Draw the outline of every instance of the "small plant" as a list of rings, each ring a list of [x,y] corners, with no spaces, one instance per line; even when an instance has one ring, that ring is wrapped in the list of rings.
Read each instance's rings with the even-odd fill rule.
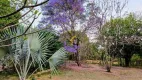
[[[111,72],[112,63],[111,56],[109,55],[107,55],[105,63],[105,65],[107,72]]]
[[[111,65],[107,64],[106,67],[107,72],[111,72]]]
[[[37,80],[33,75],[31,79],[32,80]]]

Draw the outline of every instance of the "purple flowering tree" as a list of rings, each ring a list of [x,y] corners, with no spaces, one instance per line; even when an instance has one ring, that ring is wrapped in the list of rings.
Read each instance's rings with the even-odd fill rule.
[[[68,44],[64,44],[64,46],[66,50],[75,54],[75,57],[77,65],[80,66],[79,59],[78,49],[80,41],[78,37],[77,37],[75,32],[78,26],[79,26],[79,22],[82,20],[83,16],[84,9],[83,5],[84,1],[82,0],[49,0],[49,1],[46,5],[42,6],[42,11],[43,17],[41,21],[41,24],[39,24],[39,27],[44,27],[45,25],[45,27],[49,25],[55,26],[60,32],[58,32],[62,34],[67,33],[69,37],[68,39],[65,36],[64,37],[65,42],[69,40],[71,45],[69,46]],[[52,29],[54,28],[53,26]]]

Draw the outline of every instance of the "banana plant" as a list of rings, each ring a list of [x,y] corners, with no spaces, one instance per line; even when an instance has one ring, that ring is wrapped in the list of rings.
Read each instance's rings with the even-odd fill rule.
[[[10,51],[6,51],[9,53],[6,53],[7,61],[11,61],[14,66],[16,70],[20,80],[26,80],[26,79],[28,76],[29,70],[30,70],[32,66],[34,66],[38,69],[43,70],[43,66],[49,63],[50,68],[53,74],[57,73],[57,66],[58,66],[64,62],[67,58],[67,53],[63,47],[58,50],[54,53],[52,53],[51,48],[55,47],[53,46],[55,42],[53,33],[45,31],[41,31],[43,32],[40,32],[32,34],[19,37],[16,38],[11,40],[12,44],[13,45],[8,46],[8,50]],[[19,35],[23,33],[24,31],[24,27],[18,27],[16,31],[14,32],[11,31],[11,36]],[[28,31],[32,31],[32,28],[31,30]]]

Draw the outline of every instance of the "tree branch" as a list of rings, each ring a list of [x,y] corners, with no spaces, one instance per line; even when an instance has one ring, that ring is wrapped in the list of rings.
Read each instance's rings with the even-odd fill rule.
[[[34,18],[31,23],[24,32],[23,35],[27,32],[32,25],[36,18],[34,15]]]
[[[15,11],[9,14],[2,16],[0,16],[0,18],[4,18],[9,17],[19,12],[25,8],[31,8],[39,6],[49,1],[49,0],[44,1],[38,4],[37,4],[30,6],[26,6],[27,0],[25,0],[24,5],[22,7]]]
[[[32,7],[30,10],[23,14],[20,18],[16,19],[14,19],[14,21],[9,23],[4,26],[0,28],[0,32],[1,31],[8,28],[12,27],[19,24],[18,22],[18,24],[16,23],[12,25],[9,24],[11,24],[15,21],[17,21],[26,15],[32,10],[34,9]],[[29,18],[28,17],[28,19],[29,19]],[[10,25],[10,26],[9,27],[9,25]]]
[[[25,6],[25,8],[31,8],[39,6],[44,4],[48,2],[50,0],[45,0],[47,1],[41,2],[41,3],[29,6]]]
[[[47,29],[49,28],[47,27],[45,28],[44,28],[40,30],[35,31],[30,33],[25,33],[24,35],[22,34],[15,36],[14,37],[3,40],[0,41],[0,43],[10,40],[15,39],[15,38],[27,35],[33,34]]]

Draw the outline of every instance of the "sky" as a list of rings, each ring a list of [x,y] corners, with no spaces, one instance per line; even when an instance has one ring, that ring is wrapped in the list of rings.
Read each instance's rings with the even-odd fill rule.
[[[125,11],[129,13],[132,12],[139,13],[137,12],[142,12],[142,0],[128,0],[128,3],[125,8],[124,11],[125,13]],[[41,16],[35,21],[34,26],[37,26],[39,22],[40,21],[42,16]],[[44,0],[39,0],[39,2],[42,2]],[[94,38],[91,36],[93,36],[95,35],[90,36],[92,35],[89,36],[93,38],[92,39]],[[126,1],[124,0],[119,0],[122,1]],[[39,8],[38,8],[39,10],[41,9]]]
[[[127,6],[126,6],[124,11],[129,12],[127,13],[132,12],[142,12],[142,0],[128,0],[128,2]],[[34,24],[36,26],[41,19],[41,15],[36,21]],[[39,0],[39,2],[45,1],[43,0]],[[123,1],[125,0],[121,0],[119,1]],[[39,8],[38,8],[39,10],[41,9]]]
[[[128,6],[127,4],[128,12],[134,12],[141,11],[142,13],[142,0],[128,0]]]

